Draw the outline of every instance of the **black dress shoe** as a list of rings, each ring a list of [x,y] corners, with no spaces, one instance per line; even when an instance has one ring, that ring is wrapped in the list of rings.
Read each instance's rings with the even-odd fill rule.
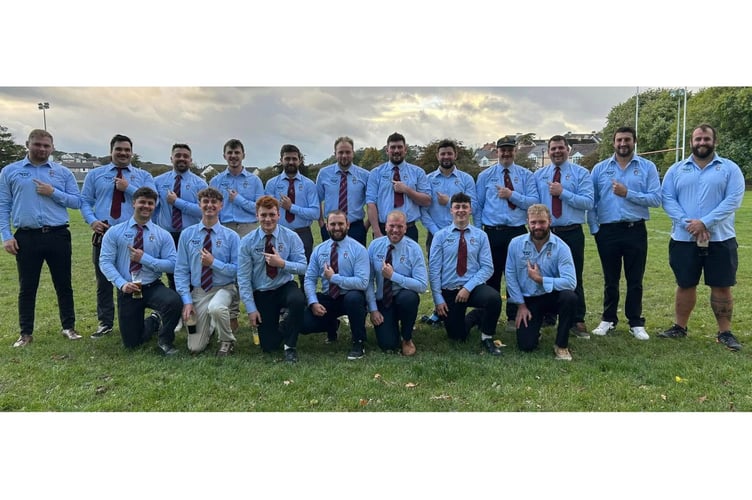
[[[490,355],[497,356],[501,356],[502,352],[494,343],[493,339],[487,339],[480,341],[483,347]]]
[[[288,363],[297,363],[298,359],[297,355],[296,350],[295,348],[287,348],[289,349],[285,349],[284,353],[285,357],[285,361]]]
[[[178,354],[179,351],[172,345],[170,344],[158,344],[158,347],[162,354],[166,356],[172,356]]]

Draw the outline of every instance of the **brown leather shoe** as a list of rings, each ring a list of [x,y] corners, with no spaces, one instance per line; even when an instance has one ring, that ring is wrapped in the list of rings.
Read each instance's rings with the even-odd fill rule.
[[[62,329],[61,334],[65,337],[70,340],[77,340],[82,338],[82,337],[76,330],[71,328],[72,329]]]
[[[411,339],[406,341],[402,340],[402,354],[405,356],[412,356],[416,354],[416,347]]]
[[[13,344],[13,347],[24,347],[29,344],[33,341],[33,336],[31,335],[20,335],[20,336],[17,341]]]
[[[231,330],[233,334],[234,335],[237,331],[239,328],[239,322],[237,318],[231,318],[230,321]]]

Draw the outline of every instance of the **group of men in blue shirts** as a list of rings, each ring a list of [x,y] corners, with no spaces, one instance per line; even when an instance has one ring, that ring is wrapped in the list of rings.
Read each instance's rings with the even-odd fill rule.
[[[605,335],[618,324],[619,283],[622,265],[627,283],[625,310],[631,335],[640,340],[649,340],[642,311],[642,282],[646,264],[648,208],[662,205],[673,221],[669,259],[677,281],[675,324],[658,336],[670,338],[685,337],[700,277],[704,272],[719,330],[716,340],[734,351],[742,347],[730,331],[737,260],[734,219],[745,189],[740,167],[715,153],[716,132],[710,125],[699,125],[692,132],[692,155],[669,168],[662,186],[654,163],[635,154],[636,132],[628,126],[614,132],[614,155],[589,170],[568,161],[569,145],[563,135],[548,140],[550,164],[533,172],[514,163],[518,145],[511,135],[497,141],[498,163],[482,171],[476,180],[456,167],[457,145],[448,139],[437,144],[438,169],[430,174],[405,161],[408,143],[396,132],[387,138],[387,162],[369,171],[353,164],[354,144],[347,136],[334,141],[336,163],[321,169],[315,182],[301,174],[302,155],[296,145],[283,145],[280,154],[282,172],[263,185],[260,179],[243,167],[244,146],[234,138],[223,146],[228,169],[207,182],[190,171],[191,151],[186,143],[172,146],[172,170],[155,178],[132,165],[132,141],[118,134],[110,142],[112,162],[89,172],[80,195],[69,170],[49,160],[53,136],[38,129],[29,134],[27,158],[5,167],[0,175],[0,229],[5,249],[16,256],[19,273],[19,348],[32,342],[35,297],[43,261],[47,261],[57,293],[63,335],[73,341],[82,337],[75,331],[67,208],[79,209],[92,229],[92,258],[96,274],[98,327],[91,337],[101,338],[114,330],[113,284],[117,289],[119,330],[125,347],[137,347],[155,336],[162,354],[175,355],[174,338],[182,323],[189,325],[188,350],[195,353],[205,350],[216,333],[220,357],[234,352],[241,300],[266,352],[283,349],[287,362],[297,362],[297,335],[326,331],[326,342],[336,342],[341,316],[347,316],[352,336],[348,359],[359,359],[365,355],[366,317],[370,315],[379,348],[412,357],[417,351],[412,335],[421,295],[430,286],[435,307],[432,322],[443,322],[449,338],[466,342],[474,326],[479,328],[483,352],[499,357],[501,342],[493,340],[502,310],[501,278],[506,275],[507,329],[516,332],[518,348],[528,352],[538,347],[542,325],[558,322],[554,348],[555,359],[570,360],[568,336]],[[603,311],[600,324],[590,332],[585,325],[585,298],[582,283],[585,221],[596,238],[604,277]],[[427,230],[428,271],[418,240],[418,220]],[[314,248],[311,226],[318,220],[323,242]],[[373,229],[373,242],[366,244],[367,229]]]

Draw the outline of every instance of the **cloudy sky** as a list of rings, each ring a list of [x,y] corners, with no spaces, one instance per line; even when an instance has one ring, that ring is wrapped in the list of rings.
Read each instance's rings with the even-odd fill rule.
[[[134,150],[146,161],[168,163],[172,143],[185,142],[192,146],[195,161],[200,165],[222,162],[222,146],[228,138],[240,138],[246,146],[247,165],[271,165],[278,159],[280,146],[286,142],[298,145],[310,163],[318,163],[332,154],[334,138],[348,134],[358,147],[385,145],[387,136],[395,130],[403,133],[410,144],[421,144],[446,137],[455,138],[468,145],[481,145],[511,133],[535,133],[543,139],[558,133],[600,130],[610,109],[636,92],[633,87],[257,87],[2,87],[0,91],[0,124],[8,128],[20,144],[31,129],[43,126],[43,114],[36,104],[42,100],[51,103],[46,115],[48,130],[54,134],[56,147],[65,151],[107,155],[110,138],[118,132],[130,136],[134,143]]]
[[[0,120],[21,144],[31,129],[42,126],[43,116],[36,103],[48,101],[47,124],[60,150],[106,155],[111,136],[120,132],[133,138],[135,151],[146,161],[167,163],[173,142],[190,143],[197,164],[222,163],[221,147],[228,138],[240,138],[246,146],[248,166],[275,164],[282,143],[298,144],[310,164],[330,156],[336,136],[350,135],[358,147],[382,147],[389,133],[400,131],[412,145],[450,136],[474,147],[510,133],[535,133],[540,139],[569,131],[582,133],[601,129],[611,108],[629,98],[638,87],[699,87],[728,82],[737,74],[719,71],[720,42],[696,45],[687,59],[657,37],[634,36],[625,43],[603,38],[610,30],[572,29],[583,11],[607,16],[603,23],[640,27],[640,33],[666,33],[665,15],[679,23],[692,23],[694,17],[651,3],[651,16],[641,15],[639,0],[612,20],[593,2],[561,12],[537,16],[512,6],[496,19],[484,1],[466,0],[456,16],[445,9],[427,9],[409,2],[383,0],[376,9],[358,11],[340,0],[317,2],[282,1],[250,8],[225,0],[212,1],[213,8],[173,9],[142,0],[135,0],[126,8],[99,6],[85,22],[69,5],[40,0],[41,23],[53,37],[30,37],[27,23],[13,23],[4,28],[7,40],[25,40],[15,50],[7,51],[0,78]],[[704,61],[706,71],[682,70],[694,60]],[[725,17],[725,37],[741,21]],[[29,14],[18,6],[18,19]]]

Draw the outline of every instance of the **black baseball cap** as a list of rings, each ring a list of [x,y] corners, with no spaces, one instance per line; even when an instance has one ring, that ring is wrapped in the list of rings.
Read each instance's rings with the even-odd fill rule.
[[[497,141],[496,146],[497,148],[504,147],[515,147],[516,145],[516,140],[514,136],[508,135],[501,138]]]

